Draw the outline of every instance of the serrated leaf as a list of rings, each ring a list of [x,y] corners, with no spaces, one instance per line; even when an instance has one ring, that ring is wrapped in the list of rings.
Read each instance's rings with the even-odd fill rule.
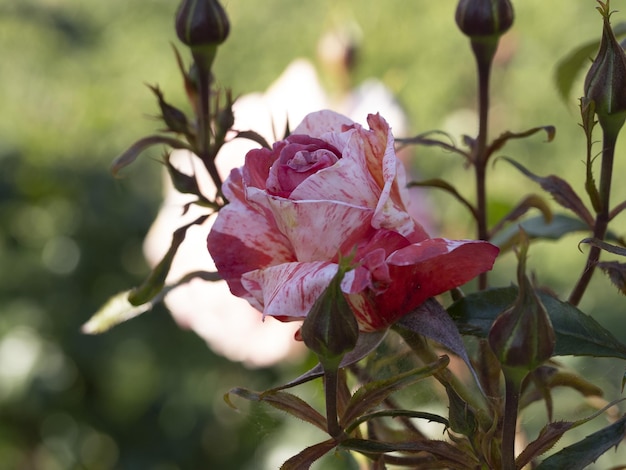
[[[110,298],[81,328],[82,332],[88,334],[99,334],[109,330],[114,326],[118,324],[131,319],[151,309],[153,305],[148,303],[138,306],[132,305],[128,300],[128,295],[130,291],[123,291]]]
[[[503,251],[511,248],[516,245],[520,227],[524,230],[530,239],[543,239],[556,240],[568,234],[583,231],[589,231],[589,227],[579,219],[563,214],[556,214],[549,223],[543,216],[539,216],[531,217],[517,224],[512,224],[507,227],[495,235],[490,242],[498,246]]]
[[[134,162],[141,153],[151,146],[159,144],[164,144],[176,149],[184,149],[191,150],[187,144],[180,140],[175,138],[161,135],[152,135],[143,138],[137,141],[123,153],[115,159],[111,167],[111,171],[114,176],[118,176],[120,170]]]
[[[326,419],[316,410],[303,400],[292,394],[285,392],[272,390],[263,392],[259,392],[240,387],[237,387],[230,390],[224,397],[225,402],[232,408],[236,409],[229,395],[235,395],[250,401],[262,402],[302,420],[314,425],[326,433],[327,431]]]
[[[129,292],[128,299],[131,304],[137,306],[148,302],[162,291],[164,287],[166,278],[168,274],[175,255],[179,247],[185,239],[187,230],[192,226],[202,224],[208,218],[208,214],[199,217],[192,222],[178,229],[173,233],[171,245],[164,257],[155,267],[143,284]]]
[[[439,468],[463,469],[475,468],[478,463],[469,453],[464,452],[456,447],[452,444],[441,440],[419,440],[399,442],[389,442],[352,438],[341,442],[340,447],[366,454],[380,454],[394,452],[416,453],[421,452],[426,452],[437,457],[437,462],[443,466]]]
[[[570,430],[580,426],[594,419],[602,414],[607,410],[624,400],[622,399],[610,403],[601,409],[588,416],[572,422],[564,422],[566,421],[548,423],[540,432],[539,436],[535,440],[528,444],[516,460],[516,467],[521,468],[531,461],[535,457],[541,455],[551,449],[560,439],[563,435]],[[570,466],[564,467],[569,470]]]
[[[612,245],[601,240],[594,238],[586,238],[582,240],[581,239],[580,244],[589,244],[597,247],[605,251],[622,256],[626,256],[626,248],[618,246]]]
[[[608,276],[614,286],[616,286],[622,294],[626,295],[626,263],[621,263],[614,261],[609,262],[599,262],[596,266],[600,269]]]
[[[574,83],[581,70],[590,68],[590,60],[601,44],[599,39],[584,44],[574,49],[557,64],[555,75],[555,83],[563,101],[567,103]],[[622,36],[626,34],[626,23],[618,23],[611,26],[616,37]]]
[[[589,465],[596,461],[599,457],[613,447],[617,447],[626,435],[626,416],[624,416],[616,422],[588,436],[582,440],[570,446],[566,447],[560,451],[549,457],[536,467],[536,470],[560,470],[564,469],[573,470],[584,470]]]
[[[424,419],[430,422],[436,422],[444,425],[446,428],[450,426],[449,421],[445,418],[432,413],[400,409],[393,409],[391,410],[383,410],[370,413],[361,416],[353,421],[349,427],[345,429],[346,434],[350,434],[357,426],[372,419],[384,417],[389,417],[393,418],[398,417],[403,417],[420,419]]]
[[[448,356],[442,356],[435,362],[424,367],[414,369],[397,375],[390,378],[367,383],[357,390],[352,397],[341,419],[341,422],[344,428],[350,426],[354,420],[376,407],[391,394],[424,378],[429,377],[448,366],[449,360]]]
[[[507,157],[500,157],[511,164],[531,180],[537,183],[546,191],[551,194],[556,202],[563,207],[572,211],[591,228],[594,224],[594,219],[589,211],[580,198],[568,183],[563,179],[555,175],[550,175],[545,177],[541,177],[532,173],[522,165],[514,160]]]
[[[626,359],[626,346],[618,340],[595,320],[570,304],[561,301],[543,292],[537,292],[549,315],[556,335],[555,356],[567,355],[582,356],[611,357]],[[449,313],[457,324],[461,333],[469,334],[480,337],[486,337],[494,320],[502,311],[513,303],[517,295],[517,286],[493,289],[471,294],[456,302],[447,309]]]
[[[308,470],[312,464],[326,454],[331,450],[336,447],[336,442],[332,439],[330,440],[324,441],[309,447],[287,460],[280,468],[280,470]]]

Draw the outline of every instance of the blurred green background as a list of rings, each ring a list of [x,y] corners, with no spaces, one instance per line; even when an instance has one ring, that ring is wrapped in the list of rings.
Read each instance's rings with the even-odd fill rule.
[[[144,156],[118,181],[107,170],[112,159],[136,139],[157,129],[155,100],[143,83],[159,84],[170,102],[183,104],[183,90],[170,45],[174,41],[173,20],[177,0],[74,2],[67,0],[0,0],[0,349],[0,469],[268,469],[309,443],[306,425],[254,406],[237,413],[224,406],[222,395],[237,384],[260,391],[297,375],[307,365],[251,370],[213,354],[195,334],[178,328],[163,307],[99,336],[82,336],[80,327],[110,295],[140,283],[149,272],[140,252],[144,235],[158,211],[161,196],[159,165]],[[467,42],[454,26],[455,1],[281,0],[225,0],[232,24],[231,36],[218,55],[215,70],[218,81],[238,95],[265,89],[293,59],[304,56],[316,61],[316,45],[322,33],[349,20],[359,25],[363,38],[354,75],[355,85],[369,77],[380,78],[396,95],[409,116],[413,133],[442,128],[456,135],[474,133],[474,67]],[[592,2],[526,0],[515,2],[517,19],[513,30],[505,36],[493,80],[492,134],[547,124],[557,125],[557,140],[547,145],[542,135],[514,143],[503,151],[540,174],[554,173],[566,177],[575,188],[582,191],[584,143],[576,107],[580,84],[567,105],[559,99],[553,84],[554,65],[577,44],[600,36],[601,22]],[[532,246],[530,264],[539,281],[566,297],[586,258],[576,247],[581,237],[577,235]],[[598,274],[582,307],[625,342],[624,299]],[[413,168],[424,177],[445,176],[471,198],[472,176],[454,156],[434,149],[418,149]],[[502,161],[491,170],[492,215],[502,214],[526,193],[540,190]],[[448,237],[473,237],[470,220],[450,197],[433,192],[429,197],[437,227]],[[608,399],[617,398],[624,363],[565,359],[607,390]],[[508,285],[513,278],[514,257],[505,254],[491,279],[494,285]],[[335,458],[319,468],[356,468],[354,463]],[[615,174],[624,175],[626,160],[620,143]],[[615,202],[626,198],[626,188],[617,177]],[[545,419],[542,408],[523,420]],[[302,437],[284,442],[287,428]],[[616,220],[614,230],[623,235],[623,217]]]

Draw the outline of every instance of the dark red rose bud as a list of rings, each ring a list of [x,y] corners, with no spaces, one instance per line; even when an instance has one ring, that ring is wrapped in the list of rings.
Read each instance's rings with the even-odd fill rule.
[[[585,79],[584,88],[586,99],[594,101],[596,114],[601,125],[605,131],[607,126],[614,127],[619,130],[626,119],[626,55],[617,40],[610,26],[610,11],[608,2],[597,2],[601,5],[598,9],[603,17],[603,33],[600,48]]]
[[[528,242],[525,233],[521,231],[522,244],[519,255],[518,274],[519,291],[518,296],[514,303],[496,318],[489,332],[488,337],[489,344],[502,365],[506,368],[527,372],[533,370],[551,357],[555,347],[555,337],[551,321],[543,304],[537,295],[526,275],[525,271]]]
[[[229,34],[230,26],[228,18],[224,9],[217,0],[183,0],[177,12],[175,24],[177,34],[180,40],[185,44],[191,47],[214,45],[218,45],[224,42]]]
[[[509,0],[460,0],[457,6],[455,17],[456,22],[461,31],[466,35],[470,37],[485,36],[499,36],[506,32],[513,25],[514,14],[512,5]]]

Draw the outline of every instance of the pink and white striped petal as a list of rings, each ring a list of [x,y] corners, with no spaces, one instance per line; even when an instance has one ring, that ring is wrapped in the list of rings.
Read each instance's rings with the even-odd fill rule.
[[[301,320],[306,316],[317,299],[329,285],[338,268],[338,264],[326,262],[312,262],[310,263],[288,263],[248,272],[242,276],[242,284],[249,294],[262,306],[264,315],[274,316],[283,321]]]

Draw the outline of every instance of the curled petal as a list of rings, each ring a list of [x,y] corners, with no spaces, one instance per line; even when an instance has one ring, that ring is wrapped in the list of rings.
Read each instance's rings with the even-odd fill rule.
[[[466,283],[478,275],[491,269],[499,251],[497,247],[486,242],[469,240],[450,240],[440,238],[425,240],[394,252],[387,260],[393,281],[389,289],[377,297],[377,304],[387,311],[386,319],[392,322],[413,309],[429,298]]]

